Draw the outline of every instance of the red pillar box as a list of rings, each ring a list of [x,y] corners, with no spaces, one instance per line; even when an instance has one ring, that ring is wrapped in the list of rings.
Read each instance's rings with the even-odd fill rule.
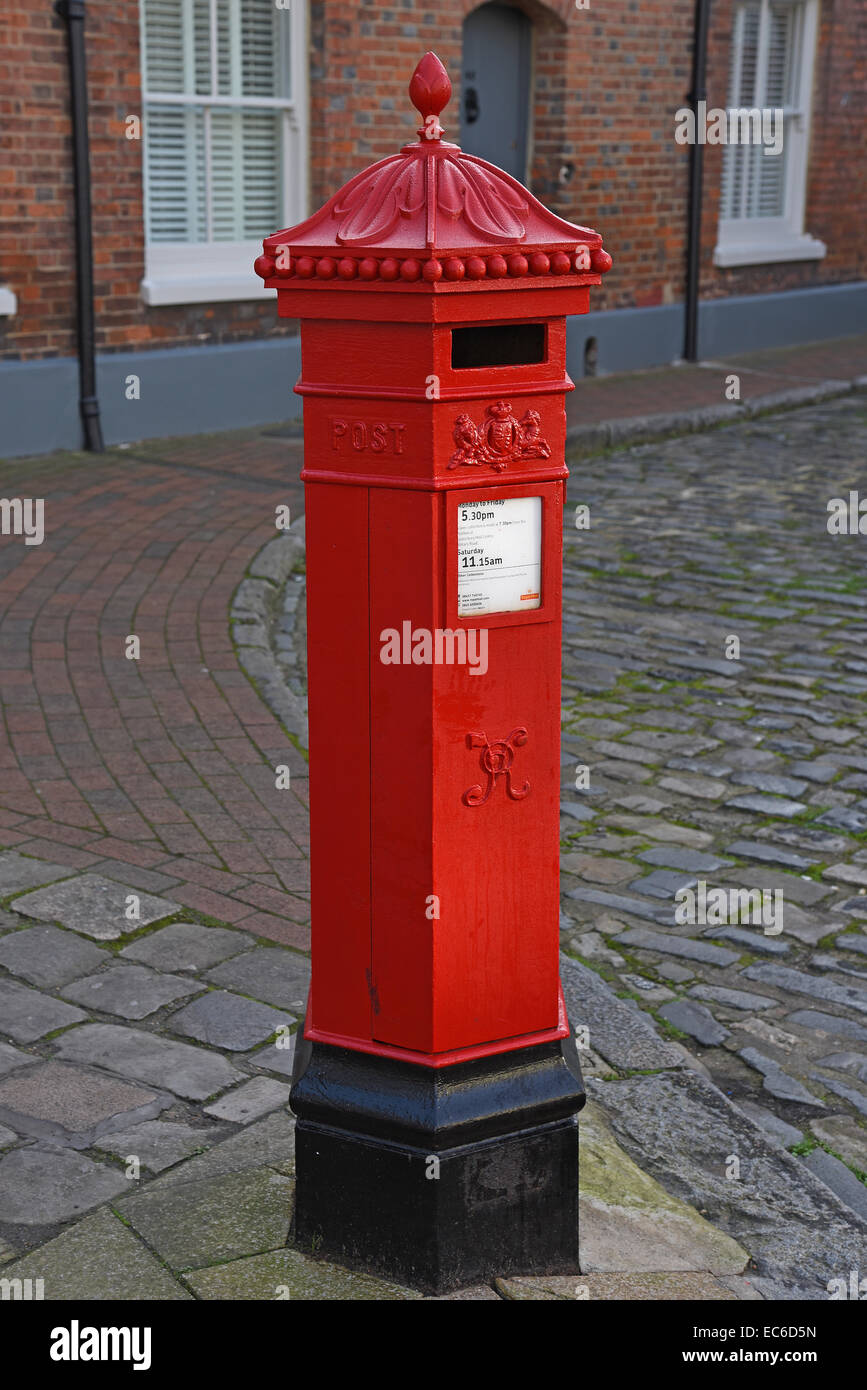
[[[499,1273],[577,1269],[577,1112],[585,1098],[558,981],[561,572],[561,527],[565,488],[565,318],[588,310],[589,289],[611,263],[598,234],[553,216],[508,174],[444,141],[438,118],[452,91],[439,59],[427,53],[412,78],[409,95],[423,118],[418,140],[355,177],[307,222],[268,238],[256,269],[278,293],[279,313],[301,321],[306,501],[312,906],[312,986],[290,1104],[298,1117],[296,1239],[304,1248],[426,1288],[443,1290]]]

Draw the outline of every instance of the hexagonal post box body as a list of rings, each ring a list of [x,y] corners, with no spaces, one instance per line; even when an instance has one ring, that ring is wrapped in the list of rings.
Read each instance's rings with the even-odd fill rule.
[[[312,983],[292,1100],[299,1122],[297,1235],[345,1261],[439,1290],[487,1272],[573,1265],[578,1232],[567,1229],[577,1195],[575,1115],[584,1097],[558,982],[561,568],[565,465],[565,317],[588,309],[589,287],[611,263],[596,233],[557,219],[506,174],[442,141],[438,118],[451,89],[435,55],[425,55],[409,88],[423,121],[418,141],[356,177],[304,225],[268,238],[256,269],[278,293],[280,314],[301,320],[305,450],[312,909]],[[567,1220],[553,1240],[545,1207]],[[484,1197],[486,1181],[496,1171],[499,1199]],[[524,1206],[527,1230],[509,1234]]]

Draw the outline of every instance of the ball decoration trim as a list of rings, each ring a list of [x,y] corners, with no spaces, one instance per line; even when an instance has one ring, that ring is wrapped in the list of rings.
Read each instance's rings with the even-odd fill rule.
[[[456,283],[465,279],[473,281],[553,276],[605,274],[613,265],[612,256],[600,246],[579,245],[569,252],[515,251],[506,256],[498,253],[487,255],[430,257],[424,261],[416,257],[371,256],[357,257],[347,255],[338,259],[330,255],[285,257],[285,264],[278,265],[274,257],[266,253],[259,256],[254,263],[255,273],[264,280],[311,279],[329,281],[333,279],[414,283],[423,281],[433,285],[443,280]]]

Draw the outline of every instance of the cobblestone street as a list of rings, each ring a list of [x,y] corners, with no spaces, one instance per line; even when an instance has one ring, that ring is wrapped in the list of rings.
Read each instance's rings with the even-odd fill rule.
[[[564,986],[573,1026],[588,1029],[582,1056],[590,1099],[582,1124],[582,1280],[598,1298],[824,1298],[828,1279],[867,1266],[867,759],[867,576],[859,536],[828,534],[828,501],[864,486],[867,396],[855,394],[804,409],[571,461],[565,559],[561,918]],[[286,1108],[293,1044],[309,980],[303,592],[300,534],[273,542],[276,506],[300,514],[300,441],[289,432],[246,431],[226,438],[152,442],[96,459],[62,456],[4,467],[8,495],[38,479],[46,500],[46,543],[32,549],[7,541],[0,550],[5,740],[0,755],[0,1255],[4,1276],[46,1279],[46,1297],[263,1298],[412,1299],[413,1291],[326,1266],[286,1247],[293,1180],[293,1120]],[[500,1280],[463,1298],[580,1298],[569,1280]],[[719,889],[765,892],[765,925],[701,914]],[[139,660],[124,656],[129,635],[141,637]],[[291,787],[277,788],[275,767],[290,767]]]
[[[567,546],[564,641],[563,902],[565,947],[616,981],[619,988],[684,1036],[725,1092],[786,1117],[790,1144],[810,1130],[862,1171],[867,1169],[867,1133],[854,1122],[867,1116],[867,762],[864,747],[864,699],[867,692],[867,576],[859,536],[829,534],[827,503],[864,483],[865,402],[856,398],[726,430],[579,463],[570,478],[569,505],[590,504],[590,530],[572,530]],[[713,886],[782,893],[782,932],[730,922],[702,927],[674,922],[674,893]],[[589,787],[575,792],[577,766],[589,768]],[[726,659],[732,637],[739,641],[739,659]],[[867,1188],[858,1197],[867,1213]]]

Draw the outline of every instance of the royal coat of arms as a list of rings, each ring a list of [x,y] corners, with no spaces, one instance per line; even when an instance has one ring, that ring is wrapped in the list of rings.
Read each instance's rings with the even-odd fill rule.
[[[453,435],[457,448],[448,465],[449,469],[465,466],[489,466],[498,472],[503,472],[509,463],[527,459],[547,459],[551,452],[550,446],[541,434],[541,417],[537,411],[528,409],[520,420],[513,414],[511,402],[498,401],[488,405],[482,423],[477,426],[466,412],[459,415],[455,423]]]

